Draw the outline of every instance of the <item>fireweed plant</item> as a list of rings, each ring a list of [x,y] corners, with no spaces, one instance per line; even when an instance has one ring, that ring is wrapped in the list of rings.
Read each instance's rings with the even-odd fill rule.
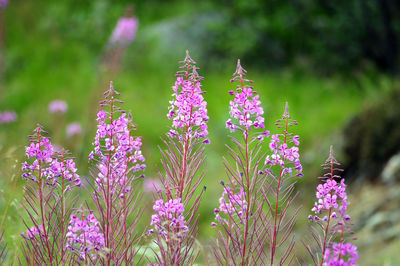
[[[154,240],[159,249],[154,251],[154,255],[157,265],[192,265],[199,254],[194,245],[197,234],[197,226],[198,218],[197,211],[199,207],[201,196],[205,188],[199,188],[204,176],[203,172],[199,173],[205,158],[204,153],[204,145],[209,143],[207,123],[209,119],[207,112],[207,104],[204,98],[200,83],[203,78],[198,75],[196,64],[187,51],[185,59],[181,63],[180,69],[177,73],[177,78],[175,84],[172,88],[173,92],[167,117],[172,121],[172,125],[163,142],[166,148],[161,150],[163,171],[159,173],[164,190],[155,195],[156,199],[153,209],[156,213],[151,218],[151,228],[148,234],[155,235]]]
[[[312,209],[315,214],[308,217],[311,222],[309,230],[316,245],[305,244],[315,265],[355,265],[358,257],[357,247],[349,242],[347,244],[345,237],[354,234],[350,229],[350,216],[346,213],[348,205],[345,181],[345,179],[340,177],[336,172],[341,172],[340,163],[335,159],[331,145],[329,157],[322,166],[327,172],[320,178],[322,183],[318,185],[316,195],[317,201]]]
[[[138,181],[144,177],[141,173],[147,166],[143,163],[145,159],[141,151],[142,142],[141,137],[132,136],[135,127],[132,123],[132,115],[125,112],[117,105],[123,103],[116,98],[119,94],[113,87],[111,82],[109,90],[105,92],[105,99],[101,103],[102,110],[97,113],[97,131],[93,143],[94,149],[89,156],[89,160],[92,164],[91,172],[93,193],[92,197],[98,213],[99,227],[104,234],[104,248],[100,250],[100,245],[96,247],[105,256],[92,256],[92,259],[100,260],[101,264],[126,265],[138,264],[137,256],[140,238],[134,230],[143,209],[137,205],[142,197],[138,190]],[[97,221],[91,218],[92,226],[97,226]]]
[[[77,198],[72,196],[73,190],[80,191],[81,181],[73,159],[69,153],[53,144],[41,126],[37,126],[25,151],[26,160],[22,165],[22,178],[26,180],[22,205],[26,215],[23,222],[27,230],[21,233],[22,242],[20,264],[37,265],[57,265],[74,264],[97,265],[130,265],[146,263],[160,265],[194,265],[200,250],[195,244],[198,231],[198,210],[205,188],[200,186],[205,174],[203,167],[205,145],[209,144],[207,107],[196,63],[187,52],[178,72],[167,117],[173,122],[163,141],[160,179],[161,183],[149,180],[155,203],[149,227],[142,236],[136,231],[137,223],[142,215],[140,181],[146,168],[141,150],[143,139],[134,135],[135,126],[131,115],[120,108],[119,94],[111,83],[101,104],[102,109],[97,114],[97,129],[93,144],[93,150],[89,155],[90,168],[89,189],[95,208],[89,209],[90,201],[76,209]],[[223,188],[219,203],[214,211],[215,219],[211,224],[216,232],[212,251],[217,265],[282,265],[293,264],[295,259],[300,263],[302,259],[297,256],[293,231],[299,209],[291,206],[297,195],[295,188],[296,179],[303,176],[299,153],[300,137],[289,130],[298,123],[291,118],[287,102],[282,117],[276,123],[279,132],[271,135],[270,131],[264,129],[264,112],[257,92],[250,84],[254,82],[246,78],[246,71],[238,61],[236,70],[231,81],[238,85],[229,94],[234,97],[230,102],[230,116],[225,125],[231,132],[232,145],[227,145],[228,158],[224,158],[226,180],[220,182]],[[316,193],[317,200],[310,216],[310,238],[302,241],[315,265],[355,265],[358,257],[357,247],[348,241],[352,233],[350,219],[347,213],[348,205],[345,182],[336,173],[341,170],[331,148],[330,155],[323,166],[328,172],[322,177]],[[0,264],[4,263],[7,251],[0,234]],[[154,245],[144,245],[143,236],[149,237]]]
[[[71,188],[81,186],[81,181],[76,169],[74,159],[69,157],[67,151],[63,150],[56,151],[49,138],[44,135],[48,134],[43,130],[41,126],[37,126],[32,136],[30,136],[30,144],[26,148],[26,155],[27,159],[22,165],[23,177],[27,182],[24,189],[24,198],[23,207],[28,215],[29,219],[23,221],[27,228],[26,232],[20,234],[24,239],[23,253],[26,264],[35,264],[58,265],[73,261],[73,254],[67,252],[66,243],[67,218],[71,212],[71,206],[75,201],[75,199],[69,200]]]
[[[302,168],[298,154],[299,137],[289,132],[289,127],[298,123],[290,118],[287,103],[282,119],[278,120],[276,124],[283,132],[271,136],[268,152],[264,152],[264,141],[270,137],[270,132],[264,129],[263,109],[257,93],[249,84],[254,82],[245,78],[246,72],[238,60],[237,67],[231,82],[239,83],[234,90],[229,92],[235,98],[230,103],[230,119],[226,121],[226,126],[232,133],[238,132],[239,139],[231,135],[233,146],[227,146],[231,161],[225,158],[224,163],[228,182],[221,181],[223,192],[219,202],[219,207],[214,210],[215,220],[211,225],[217,228],[218,234],[215,240],[214,256],[219,265],[261,265],[269,264],[273,265],[278,260],[280,265],[290,263],[294,257],[293,251],[294,239],[291,233],[295,224],[295,219],[298,209],[288,218],[288,209],[298,194],[294,194],[295,177],[302,177]],[[282,250],[278,253],[277,248]]]

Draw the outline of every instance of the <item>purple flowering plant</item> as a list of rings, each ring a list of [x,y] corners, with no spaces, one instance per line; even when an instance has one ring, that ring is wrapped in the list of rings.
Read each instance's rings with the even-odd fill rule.
[[[163,189],[155,195],[157,199],[152,209],[157,212],[152,216],[150,234],[155,234],[155,242],[160,252],[154,252],[156,263],[163,265],[171,265],[192,264],[197,256],[199,251],[194,246],[197,234],[198,210],[202,194],[205,188],[199,188],[205,173],[198,173],[205,159],[204,152],[204,145],[211,142],[207,139],[208,129],[207,123],[209,119],[206,108],[207,104],[203,96],[204,92],[201,88],[201,78],[198,73],[196,63],[186,50],[186,57],[181,63],[180,69],[177,73],[177,80],[172,88],[173,92],[167,117],[172,121],[172,126],[163,141],[167,149],[161,151],[163,168],[165,172],[159,172]]]
[[[66,234],[67,242],[66,246],[70,251],[75,253],[79,260],[84,261],[86,264],[95,262],[97,258],[104,248],[105,244],[104,235],[100,230],[99,223],[92,212],[87,210],[80,209],[70,215],[70,220],[68,224],[68,231]]]
[[[23,251],[25,259],[28,264],[34,263],[50,265],[64,263],[69,260],[69,256],[66,252],[65,242],[66,222],[65,217],[69,215],[74,199],[69,200],[70,192],[72,188],[81,186],[81,181],[76,169],[74,159],[69,157],[67,151],[63,150],[57,153],[49,138],[44,135],[48,134],[38,125],[30,139],[30,144],[26,148],[26,155],[27,159],[22,165],[23,177],[27,182],[24,190],[25,194],[23,207],[27,214],[30,221],[23,221],[27,228],[26,232],[20,234],[25,240]]]
[[[352,235],[350,217],[347,213],[348,204],[346,189],[345,180],[336,173],[342,171],[340,164],[335,158],[333,152],[333,148],[331,145],[329,157],[322,166],[327,172],[320,178],[322,183],[318,185],[316,195],[317,201],[311,210],[315,215],[309,215],[310,225],[309,230],[314,240],[314,245],[308,244],[305,245],[315,265],[355,265],[358,257],[357,247],[350,242],[346,243],[346,235]]]
[[[145,159],[141,151],[142,141],[141,137],[133,136],[135,126],[132,121],[132,115],[125,112],[117,105],[124,102],[117,99],[119,93],[113,87],[111,82],[109,90],[105,92],[105,98],[100,105],[104,108],[97,113],[97,129],[93,144],[94,148],[88,157],[92,165],[91,173],[93,193],[92,197],[98,213],[100,227],[104,235],[105,259],[100,258],[101,262],[108,265],[113,264],[128,264],[135,263],[135,256],[138,251],[137,245],[141,239],[134,231],[142,210],[138,205],[141,195],[138,190],[138,181],[144,177],[141,173],[146,167],[144,163]]]
[[[214,257],[219,264],[234,265],[264,265],[269,261],[272,266],[277,259],[277,248],[281,247],[279,260],[280,264],[290,263],[294,258],[293,250],[294,240],[292,233],[295,222],[295,216],[287,217],[288,209],[297,196],[294,192],[295,177],[302,177],[302,168],[299,157],[299,137],[289,132],[289,127],[297,123],[290,116],[287,103],[282,119],[277,121],[278,129],[283,128],[283,132],[270,136],[270,131],[264,129],[264,111],[261,105],[260,97],[253,87],[248,84],[254,83],[245,77],[247,73],[238,60],[237,67],[231,82],[237,82],[238,84],[235,89],[228,93],[235,97],[230,103],[230,116],[225,125],[233,133],[239,130],[240,138],[231,136],[234,146],[227,146],[230,158],[225,158],[224,163],[229,183],[221,182],[224,188],[220,201],[220,206],[214,210],[215,220],[212,224],[217,230],[218,235],[215,241]],[[271,136],[267,152],[264,144],[265,140]],[[283,245],[289,238],[289,242],[285,250]]]
[[[100,104],[101,108],[96,115],[97,127],[93,142],[93,148],[89,155],[90,174],[87,180],[81,180],[74,160],[68,152],[53,143],[41,126],[37,126],[25,150],[26,161],[22,163],[22,177],[25,181],[23,209],[27,213],[23,220],[26,230],[21,233],[23,258],[19,262],[31,265],[63,265],[67,264],[104,265],[133,265],[147,263],[151,265],[192,265],[196,263],[202,249],[197,243],[199,209],[206,187],[202,185],[204,175],[205,147],[209,144],[207,104],[198,67],[187,51],[176,77],[167,114],[171,124],[160,149],[162,160],[158,179],[149,179],[142,184],[146,167],[142,149],[142,137],[136,135],[132,114],[122,109],[119,94],[111,84]],[[356,265],[358,256],[357,247],[349,241],[352,234],[345,180],[336,173],[341,171],[331,149],[330,154],[323,167],[326,172],[316,190],[316,201],[308,218],[310,236],[300,240],[309,254],[308,260],[297,253],[298,249],[294,231],[299,207],[293,206],[299,192],[295,188],[296,181],[304,175],[300,156],[300,137],[291,131],[297,123],[291,116],[287,102],[282,116],[275,124],[277,128],[275,134],[265,129],[264,111],[260,97],[239,60],[231,81],[236,87],[228,93],[233,97],[229,104],[229,117],[224,126],[231,132],[231,144],[226,145],[227,155],[223,160],[226,177],[221,183],[222,191],[214,210],[214,220],[210,223],[214,232],[211,254],[216,265],[283,265],[299,263],[319,265]],[[144,213],[141,190],[153,195],[154,201],[151,218],[143,232],[138,231],[138,224]],[[88,192],[92,200],[76,208],[78,198],[73,196],[72,190],[85,185],[90,188],[75,190],[81,193]],[[64,113],[68,106],[61,101],[52,103],[50,112]],[[80,125],[73,123],[68,131],[70,135],[80,134]],[[7,250],[0,245],[0,263],[4,263]]]

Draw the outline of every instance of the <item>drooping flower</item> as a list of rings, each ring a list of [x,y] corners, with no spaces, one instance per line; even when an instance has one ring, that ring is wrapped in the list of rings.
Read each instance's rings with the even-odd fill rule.
[[[66,130],[67,137],[71,137],[82,134],[82,128],[80,124],[81,123],[75,122],[67,125]]]
[[[165,202],[161,199],[157,200],[152,208],[158,213],[152,215],[150,225],[154,226],[154,230],[152,229],[148,232],[151,234],[155,232],[161,235],[164,239],[168,240],[175,237],[180,239],[188,231],[188,227],[186,223],[185,217],[183,216],[184,210],[184,206],[182,203],[180,198],[175,199],[171,199]]]
[[[16,112],[12,111],[2,111],[4,112],[0,112],[0,124],[6,124],[11,123],[17,120],[17,116]]]
[[[84,260],[88,258],[89,255],[91,259],[95,259],[98,255],[103,249],[105,245],[104,234],[101,232],[99,224],[93,213],[87,211],[79,210],[77,212],[71,215],[66,236],[67,240],[67,244],[66,247],[70,250],[78,253],[79,259]]]
[[[239,81],[240,83],[234,91],[230,91],[229,93],[234,96],[234,100],[230,102],[230,109],[229,113],[231,118],[226,121],[226,127],[230,129],[232,133],[238,129],[249,130],[253,128],[264,128],[264,119],[263,117],[264,111],[261,105],[260,97],[254,89],[254,88],[244,84],[244,82],[253,82],[244,78],[247,72],[241,65],[238,59],[237,68],[234,74],[233,73],[234,77],[231,82]]]
[[[68,108],[68,106],[66,102],[62,100],[55,100],[51,102],[50,103],[48,109],[50,113],[58,113],[62,114],[66,112]]]

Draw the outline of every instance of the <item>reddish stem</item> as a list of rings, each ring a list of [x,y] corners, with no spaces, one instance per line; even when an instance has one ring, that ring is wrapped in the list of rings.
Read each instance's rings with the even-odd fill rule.
[[[44,208],[43,200],[42,183],[42,165],[40,159],[39,162],[39,174],[38,172],[39,178],[39,195],[40,207],[41,217],[43,229],[45,240],[46,246],[48,251],[50,263],[51,266],[53,265],[52,259],[52,255],[49,244],[48,237],[46,229],[45,221]],[[41,137],[39,129],[38,132],[38,138],[39,148],[40,146],[40,141]]]
[[[248,204],[247,208],[246,209],[245,224],[244,241],[242,252],[242,261],[241,265],[244,266],[244,264],[246,260],[246,249],[248,233],[249,219],[249,209],[251,208],[250,195],[250,187],[249,168],[249,164],[248,139],[247,118],[247,114],[246,117],[245,126],[246,128],[244,133],[245,135],[245,146],[246,166],[246,175],[245,175],[247,187],[246,185],[246,197]],[[241,88],[243,91],[244,87],[242,75],[240,75]]]
[[[342,222],[341,226],[341,230],[340,245],[340,251],[338,257],[338,261],[340,261],[341,257],[342,246],[344,241],[343,235],[344,233],[344,226]]]
[[[65,222],[64,211],[65,208],[64,203],[64,170],[62,173],[61,179],[62,177],[61,188],[61,262],[64,266],[64,231],[65,227],[64,222]],[[63,167],[65,167],[64,160],[64,150],[62,153],[62,163]]]
[[[326,249],[327,241],[327,237],[329,229],[330,222],[332,211],[332,207],[330,207],[329,210],[328,219],[326,227],[324,233],[324,239],[322,253],[320,266],[322,266],[324,261],[324,256]],[[331,169],[330,179],[333,180],[333,160],[331,160],[330,171]],[[333,193],[332,188],[330,191],[331,199]]]
[[[178,192],[179,196],[182,200],[183,202],[182,195],[183,197],[184,182],[186,169],[187,159],[187,155],[189,142],[189,138],[188,131],[189,125],[185,125],[184,136],[185,140],[184,141],[184,153],[182,162],[181,173],[180,183]],[[188,62],[187,65],[186,80],[188,83],[189,79],[189,74],[190,66]],[[193,107],[194,106],[191,106],[189,118],[189,124],[191,120],[192,119]],[[195,85],[195,81],[193,81],[193,86]]]
[[[83,231],[84,243],[84,247],[85,259],[85,263],[87,266],[87,252],[86,245],[87,247],[86,243],[87,245],[86,240],[86,233],[87,232]],[[85,218],[83,213],[83,209],[81,215],[82,222],[83,222]]]
[[[124,239],[124,252],[125,264],[128,265],[127,262],[128,262],[127,257],[127,221],[126,202],[126,183],[128,174],[129,160],[129,156],[128,159],[126,163],[126,168],[123,185],[123,189],[122,193],[124,193],[123,200],[123,208],[124,214],[123,219],[124,235],[123,233]],[[131,123],[129,123],[129,148],[131,145]]]
[[[110,171],[112,151],[110,150],[108,155],[107,170],[107,184],[106,205],[107,212],[106,229],[106,246],[110,253],[110,254],[107,255],[107,265],[110,265],[111,259],[111,253],[112,249],[110,247],[110,223],[112,218],[111,217],[111,210],[112,204],[111,206],[110,187]],[[114,97],[113,91],[111,89],[111,101],[110,120],[110,124],[112,125],[113,121]],[[111,134],[110,138],[111,142],[111,145],[113,145],[113,127],[111,126]]]
[[[281,167],[278,183],[276,191],[276,202],[274,219],[274,223],[273,240],[271,248],[271,265],[273,265],[274,261],[275,253],[276,249],[276,245],[278,230],[278,224],[277,226],[278,220],[278,216],[279,200],[280,188],[283,175],[283,167]],[[286,115],[285,132],[284,144],[286,144],[287,140],[287,136],[288,128],[289,117],[287,116]],[[286,155],[283,155],[283,160],[285,160],[284,156]]]

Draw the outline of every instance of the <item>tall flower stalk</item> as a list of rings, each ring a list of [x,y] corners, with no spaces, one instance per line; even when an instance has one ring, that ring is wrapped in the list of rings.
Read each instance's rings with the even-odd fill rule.
[[[45,136],[46,132],[38,125],[30,139],[30,144],[26,149],[27,162],[26,160],[22,166],[23,173],[22,177],[28,181],[25,187],[25,202],[23,206],[29,217],[30,223],[33,227],[28,226],[28,222],[24,222],[28,230],[20,235],[25,239],[25,246],[23,250],[27,263],[52,264],[64,264],[66,260],[65,249],[65,215],[70,209],[70,202],[64,201],[68,195],[68,191],[75,186],[80,186],[80,179],[76,172],[77,171],[73,158],[65,158],[65,150],[61,154],[56,152],[49,138]]]
[[[282,119],[277,122],[278,128],[284,127],[284,133],[273,135],[269,145],[271,152],[264,152],[263,143],[270,135],[270,131],[260,131],[264,126],[263,109],[257,93],[252,86],[247,85],[254,82],[245,78],[246,73],[239,61],[232,82],[238,82],[237,88],[229,93],[235,97],[230,103],[230,112],[231,118],[227,120],[226,125],[232,132],[238,131],[242,133],[240,138],[231,137],[234,143],[233,147],[227,146],[231,160],[225,159],[225,166],[229,183],[221,182],[224,188],[219,208],[215,209],[216,221],[211,224],[218,228],[218,237],[215,242],[214,254],[218,264],[232,265],[264,265],[269,263],[273,266],[276,255],[276,249],[281,246],[291,234],[295,220],[293,216],[285,221],[288,210],[295,197],[292,193],[294,188],[293,177],[303,175],[298,153],[299,137],[289,133],[288,127],[297,123],[290,118],[287,105]],[[285,250],[281,252],[280,265],[293,259],[292,253],[294,242],[293,237]],[[279,236],[283,231],[283,237]]]
[[[296,219],[299,208],[295,209],[292,214],[288,215],[291,205],[297,197],[298,192],[294,192],[296,177],[302,177],[302,166],[300,161],[299,148],[300,143],[299,136],[290,132],[290,128],[298,123],[290,117],[288,102],[286,103],[285,110],[281,118],[275,124],[278,128],[283,130],[283,132],[271,136],[271,140],[269,146],[271,153],[266,157],[265,161],[266,171],[270,176],[269,189],[271,195],[265,195],[265,199],[272,216],[271,237],[269,242],[270,256],[270,264],[273,265],[277,260],[277,248],[282,247],[279,257],[279,264],[283,264],[294,259],[293,249],[295,244],[295,240],[292,232],[296,222]],[[285,249],[283,245],[288,239],[289,241]]]
[[[98,123],[96,135],[94,141],[94,150],[89,154],[89,159],[92,163],[92,168],[91,175],[94,181],[93,186],[94,190],[93,199],[96,205],[99,215],[100,224],[104,234],[106,257],[104,263],[108,265],[124,263],[128,264],[133,263],[138,250],[137,245],[139,238],[134,230],[143,208],[138,207],[138,202],[141,196],[138,192],[136,184],[139,178],[144,177],[140,172],[146,168],[144,163],[145,159],[141,152],[141,148],[142,144],[141,137],[136,137],[131,134],[135,128],[132,122],[132,116],[121,110],[117,105],[123,102],[116,98],[119,94],[110,83],[110,89],[105,92],[105,100],[100,103],[105,110],[98,111],[97,118]]]
[[[205,173],[198,174],[204,161],[204,145],[209,143],[207,124],[209,119],[207,113],[207,104],[203,96],[204,92],[201,88],[201,82],[203,78],[198,75],[196,64],[187,51],[185,59],[179,63],[182,70],[177,72],[177,79],[173,88],[172,98],[167,116],[172,122],[172,126],[164,142],[166,149],[161,151],[162,157],[162,164],[165,172],[159,174],[165,190],[157,195],[158,199],[152,208],[158,213],[153,215],[151,223],[153,227],[148,233],[156,233],[156,243],[161,251],[155,253],[157,263],[164,265],[183,265],[192,263],[198,254],[193,247],[197,233],[197,212],[200,202],[200,198],[203,192],[199,187]],[[163,224],[169,224],[166,228]]]
[[[216,221],[211,224],[218,228],[218,237],[215,242],[214,254],[218,264],[233,265],[239,265],[259,264],[265,262],[263,246],[266,231],[257,224],[262,220],[263,213],[259,187],[263,186],[265,174],[261,171],[263,158],[261,154],[262,140],[270,135],[268,131],[254,133],[255,130],[264,128],[263,110],[257,92],[247,84],[254,82],[245,78],[246,72],[238,60],[237,67],[231,82],[237,82],[238,84],[235,90],[228,92],[235,97],[230,103],[230,114],[231,118],[227,120],[226,125],[232,132],[240,131],[243,139],[232,137],[234,147],[227,146],[232,162],[225,159],[225,167],[229,183],[221,182],[225,189],[219,201],[220,206],[214,210]]]
[[[309,215],[309,219],[312,223],[310,227],[310,231],[315,242],[315,248],[310,245],[306,245],[315,265],[355,265],[358,257],[357,248],[355,245],[346,242],[345,236],[353,234],[350,228],[350,217],[347,213],[348,203],[346,190],[345,179],[340,177],[337,173],[343,171],[340,167],[340,163],[335,159],[331,145],[329,157],[322,166],[327,172],[320,178],[322,183],[318,185],[316,195],[317,201],[312,209],[315,215]]]

